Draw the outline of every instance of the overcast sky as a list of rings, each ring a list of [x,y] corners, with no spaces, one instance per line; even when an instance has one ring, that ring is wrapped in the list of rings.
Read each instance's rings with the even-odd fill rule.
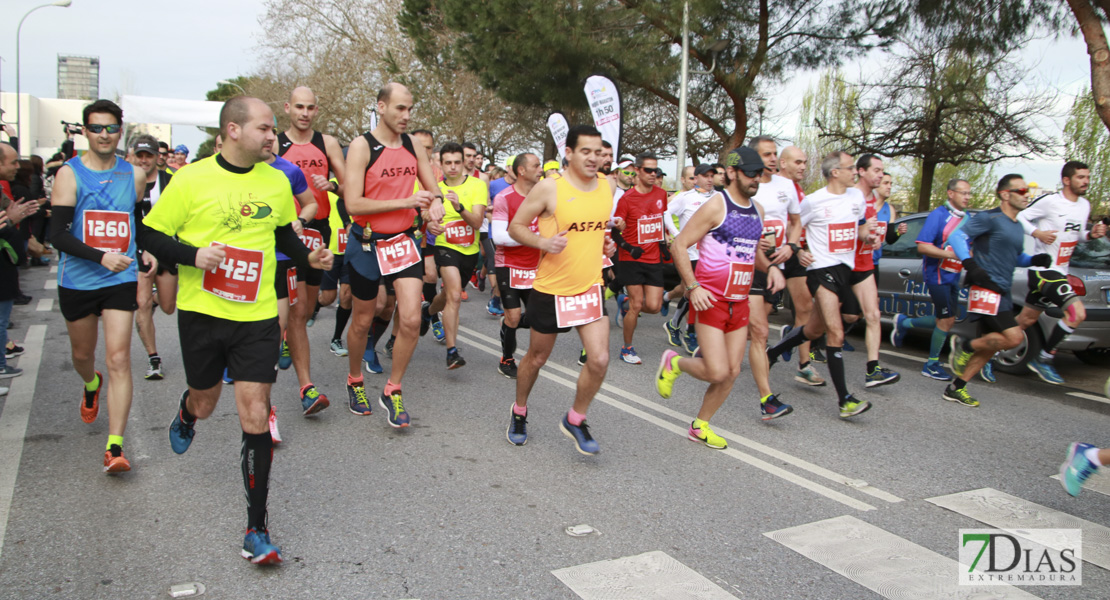
[[[21,91],[49,99],[57,96],[56,64],[57,54],[100,56],[101,63],[100,95],[111,98],[121,93],[198,100],[220,80],[251,73],[258,65],[258,39],[261,2],[250,0],[189,0],[168,2],[145,0],[74,0],[69,8],[40,8],[25,21],[22,32]],[[1075,94],[1089,82],[1089,64],[1084,45],[1079,39],[1034,41],[1023,54],[1031,83],[1047,85],[1061,91],[1061,111],[1070,106]],[[0,14],[5,33],[0,38],[0,90],[15,92],[15,30],[21,16],[46,0],[2,0]],[[818,74],[802,73],[793,78],[775,98],[776,110],[769,112],[763,128],[784,137],[792,137],[802,94]],[[997,165],[996,172],[1015,170],[1049,188],[1059,179],[1060,156]],[[196,127],[174,127],[174,145],[184,142],[193,152],[206,137]],[[1063,118],[1041,124],[1046,135],[1059,139]],[[878,65],[875,57],[845,68],[849,74]]]

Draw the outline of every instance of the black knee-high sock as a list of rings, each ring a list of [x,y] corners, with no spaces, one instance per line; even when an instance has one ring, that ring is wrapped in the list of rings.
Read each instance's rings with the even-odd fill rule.
[[[516,327],[510,327],[502,321],[500,335],[503,355],[503,359],[512,359],[517,348]]]
[[[335,328],[332,340],[343,340],[343,331],[344,331],[351,315],[352,309],[340,307],[337,308]]]
[[[798,346],[808,341],[804,334],[804,326],[794,328],[782,339],[767,350],[768,358],[774,363],[785,352]]]
[[[242,471],[248,506],[248,528],[266,530],[268,483],[271,468],[273,443],[270,432],[259,434],[249,434],[244,432],[242,436],[241,457]]]
[[[671,318],[671,326],[676,329],[678,328],[684,318],[686,318],[689,308],[689,301],[684,297],[678,301],[674,314]]]
[[[828,368],[829,372],[840,401],[843,402],[849,395],[846,385],[845,371],[842,352],[842,347],[835,347],[830,345],[826,347],[826,352]]]
[[[530,324],[527,317],[528,317],[527,313],[522,313],[521,317],[518,323],[518,328],[530,329]]]
[[[1043,349],[1041,358],[1052,355],[1058,345],[1072,333],[1074,329],[1068,326],[1065,322],[1061,320],[1055,326],[1051,332],[1049,337]]]
[[[319,301],[318,299],[315,304],[315,306],[312,315],[314,317],[318,314],[322,306]]]
[[[389,321],[376,317],[373,318],[369,332],[369,343],[371,348],[376,347],[377,342],[389,326]]]
[[[423,292],[424,300],[430,303],[436,295],[436,283],[429,283],[425,282],[423,285]]]

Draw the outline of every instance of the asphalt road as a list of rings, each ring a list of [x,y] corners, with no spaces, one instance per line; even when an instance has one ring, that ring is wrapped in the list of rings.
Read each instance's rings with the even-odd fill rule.
[[[173,585],[199,581],[207,598],[759,598],[971,597],[972,588],[957,587],[958,529],[986,527],[984,517],[945,509],[928,499],[988,488],[1017,499],[983,504],[1016,528],[1066,522],[1084,529],[1083,587],[990,588],[997,595],[1028,593],[1041,598],[1110,598],[1109,496],[1089,488],[1077,500],[1065,494],[1054,476],[1070,440],[1106,444],[1110,419],[1093,376],[1061,363],[1064,377],[1083,380],[1082,389],[1053,387],[1029,377],[1001,376],[998,384],[972,383],[982,407],[971,409],[941,400],[942,384],[918,376],[925,343],[917,339],[882,361],[904,375],[897,384],[865,391],[863,337],[850,338],[859,350],[846,354],[851,389],[876,406],[855,421],[840,421],[832,388],[804,388],[782,364],[771,373],[775,388],[796,413],[764,424],[747,367],[713,425],[730,443],[729,451],[713,451],[685,439],[685,428],[699,405],[704,383],[680,378],[674,398],[664,401],[654,392],[653,371],[666,344],[659,316],[644,316],[635,343],[646,364],[637,367],[612,360],[604,389],[588,414],[601,454],[581,457],[557,427],[571,400],[579,343],[574,335],[563,335],[532,396],[528,445],[513,447],[504,438],[515,384],[496,373],[498,322],[484,312],[485,295],[473,290],[463,307],[460,350],[470,364],[454,372],[445,370],[443,346],[422,338],[404,388],[413,427],[393,431],[377,406],[370,417],[357,417],[344,408],[344,361],[327,352],[335,311],[326,308],[311,331],[314,379],[334,405],[313,419],[300,416],[295,375],[281,372],[273,396],[284,442],[275,450],[269,524],[287,562],[278,568],[257,568],[238,557],[246,514],[239,465],[240,431],[230,390],[211,418],[199,424],[193,447],[182,457],[170,451],[166,432],[184,383],[174,317],[155,316],[167,379],[144,382],[145,354],[134,337],[135,398],[124,445],[134,470],[116,477],[101,473],[107,418],[86,426],[79,417],[80,380],[71,367],[68,339],[55,301],[46,311],[48,269],[25,271],[23,287],[36,299],[13,313],[15,339],[24,340],[29,352],[13,362],[27,371],[0,400],[0,598],[167,598]],[[838,534],[843,523],[887,536]],[[583,523],[597,532],[574,538],[565,529]],[[385,376],[367,375],[368,388],[381,388]],[[612,356],[618,355],[620,331],[613,331]]]

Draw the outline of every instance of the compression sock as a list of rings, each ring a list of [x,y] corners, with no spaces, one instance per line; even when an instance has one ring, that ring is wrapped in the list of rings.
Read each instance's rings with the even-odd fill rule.
[[[804,334],[805,326],[792,328],[789,333],[778,342],[771,347],[767,351],[768,358],[776,361],[784,352],[792,349],[808,341]]]
[[[674,329],[678,329],[682,321],[687,315],[689,308],[689,301],[684,297],[679,300],[674,313],[671,317],[671,324]]]
[[[902,327],[908,329],[916,327],[923,328],[934,328],[936,323],[936,317],[931,315],[929,316],[921,316],[912,318],[908,318],[902,321]]]
[[[272,460],[273,440],[269,431],[259,434],[249,434],[243,431],[241,451],[241,464],[248,505],[248,528],[254,528],[260,531],[266,531],[266,508],[268,493],[268,482]]]
[[[829,345],[826,349],[827,363],[830,376],[833,381],[839,399],[842,403],[849,395],[846,385],[845,371],[842,352],[842,347],[836,347]]]
[[[424,300],[430,303],[434,298],[436,294],[436,285],[433,281],[433,283],[423,283],[423,292]]]
[[[503,359],[512,359],[517,348],[516,332],[517,328],[509,326],[502,321],[500,334]]]
[[[336,310],[336,316],[335,329],[333,335],[333,340],[342,340],[344,331],[351,315],[353,309],[340,307]]]
[[[935,362],[940,360],[940,356],[948,336],[948,332],[941,330],[938,328],[934,328],[931,336],[929,360]]]
[[[1054,327],[1045,345],[1040,352],[1040,359],[1043,361],[1051,360],[1055,352],[1056,347],[1075,330],[1068,326],[1065,322],[1061,320]]]

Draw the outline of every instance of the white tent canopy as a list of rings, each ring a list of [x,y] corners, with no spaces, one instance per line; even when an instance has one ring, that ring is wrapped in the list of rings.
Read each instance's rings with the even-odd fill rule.
[[[214,128],[219,127],[219,114],[224,102],[189,100],[125,95],[120,99],[127,123],[164,123],[176,125],[189,125]]]

